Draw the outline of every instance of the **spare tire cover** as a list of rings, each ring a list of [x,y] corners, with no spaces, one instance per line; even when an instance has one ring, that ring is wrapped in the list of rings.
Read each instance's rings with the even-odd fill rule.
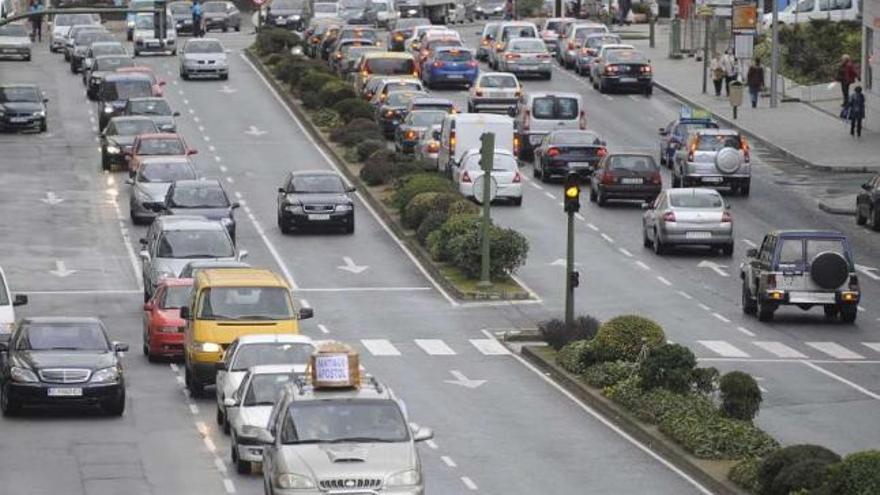
[[[736,149],[728,147],[725,147],[718,151],[715,158],[715,165],[719,172],[727,174],[731,174],[736,172],[744,161],[740,151]]]
[[[849,266],[845,258],[841,254],[834,252],[828,251],[817,254],[811,262],[810,269],[810,274],[813,281],[820,287],[824,289],[836,289],[846,282],[849,276]]]
[[[485,174],[476,178],[473,183],[473,190],[474,198],[477,203],[482,204],[483,200],[483,196],[484,180]],[[497,194],[497,183],[495,177],[490,177],[490,202],[494,200]]]

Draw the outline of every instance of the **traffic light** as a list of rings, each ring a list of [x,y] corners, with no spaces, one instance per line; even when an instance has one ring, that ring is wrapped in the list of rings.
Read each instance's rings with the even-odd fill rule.
[[[570,287],[573,289],[578,287],[579,285],[579,272],[577,271],[573,271],[569,274],[570,280]]]
[[[579,211],[580,207],[579,196],[580,198],[580,179],[577,173],[571,172],[566,176],[564,184],[564,211],[568,213],[574,213]]]

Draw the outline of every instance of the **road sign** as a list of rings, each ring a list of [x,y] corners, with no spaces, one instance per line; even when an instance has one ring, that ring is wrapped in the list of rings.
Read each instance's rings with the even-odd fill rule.
[[[732,30],[735,35],[748,34],[755,34],[757,29],[758,17],[758,11],[757,4],[750,1],[741,2],[737,0],[732,7],[732,20],[731,24]]]

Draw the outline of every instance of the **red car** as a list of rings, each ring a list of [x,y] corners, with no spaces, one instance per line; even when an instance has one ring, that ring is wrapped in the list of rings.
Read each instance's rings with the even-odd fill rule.
[[[152,363],[159,357],[182,357],[183,353],[185,321],[180,316],[180,307],[189,302],[193,284],[193,279],[175,279],[167,278],[162,280],[149,301],[144,304],[143,335],[143,353]]]
[[[190,148],[180,134],[176,133],[150,133],[146,134],[141,134],[136,137],[132,145],[131,152],[125,156],[128,160],[128,166],[130,171],[137,171],[143,158],[147,156],[188,156],[197,154],[197,150]]]
[[[119,73],[138,73],[148,75],[152,82],[152,96],[159,97],[163,96],[164,91],[165,81],[157,78],[151,67],[145,66],[135,66],[133,67],[126,67],[115,70]]]

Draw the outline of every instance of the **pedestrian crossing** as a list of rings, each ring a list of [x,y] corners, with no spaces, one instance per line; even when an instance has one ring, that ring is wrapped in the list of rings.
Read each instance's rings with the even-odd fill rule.
[[[452,346],[441,339],[414,339],[413,341],[395,342],[385,339],[361,339],[360,344],[370,355],[380,357],[394,357],[401,356],[405,353],[410,354],[415,352],[421,355],[436,356],[454,356],[475,351],[481,355],[490,356],[505,356],[511,354],[509,350],[496,340],[488,339],[470,339],[465,343]]]
[[[808,341],[788,344],[776,341],[749,341],[747,346],[739,343],[735,345],[729,342],[721,340],[698,340],[699,350],[695,349],[699,357],[704,358],[717,357],[731,359],[807,359],[853,361],[880,361],[880,342],[852,342],[845,345],[837,342],[823,341]],[[698,351],[708,351],[709,357],[703,352]]]

